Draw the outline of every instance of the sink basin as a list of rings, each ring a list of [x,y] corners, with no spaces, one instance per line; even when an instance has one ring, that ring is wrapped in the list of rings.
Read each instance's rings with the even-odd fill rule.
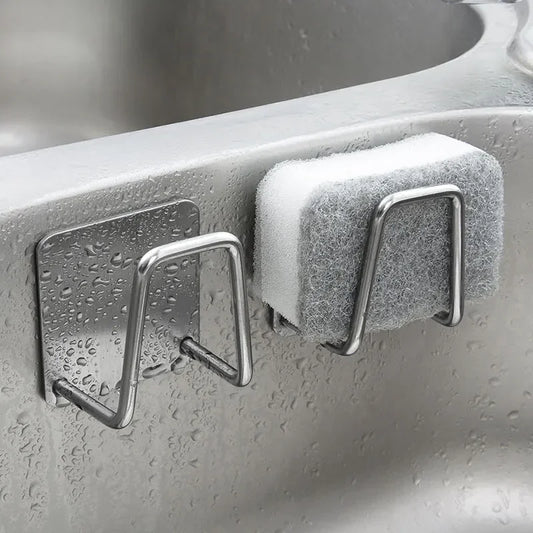
[[[482,35],[483,26],[476,12],[466,7],[454,7],[437,0],[311,1],[268,0],[268,11],[263,0],[194,0],[149,2],[145,0],[94,0],[89,3],[78,0],[54,0],[44,3],[38,0],[4,0],[0,7],[0,155],[4,155],[191,119],[408,74],[449,61],[471,48]]]

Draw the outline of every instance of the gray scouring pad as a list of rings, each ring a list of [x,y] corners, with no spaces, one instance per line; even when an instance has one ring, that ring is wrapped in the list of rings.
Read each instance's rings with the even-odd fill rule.
[[[311,340],[337,342],[346,337],[355,302],[369,227],[374,209],[381,199],[391,193],[427,185],[454,184],[461,189],[465,198],[465,300],[480,300],[494,293],[497,288],[499,263],[503,246],[503,180],[500,166],[492,156],[468,144],[439,134],[430,133],[368,150],[339,154],[317,159],[282,162],[269,171],[258,187],[257,199],[254,283],[263,300],[298,328],[304,337]],[[391,329],[448,310],[451,207],[445,199],[434,199],[399,207],[391,212],[387,222],[371,298],[366,331]]]

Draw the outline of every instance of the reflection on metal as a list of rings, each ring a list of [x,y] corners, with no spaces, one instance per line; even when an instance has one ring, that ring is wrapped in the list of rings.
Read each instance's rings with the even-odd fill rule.
[[[222,232],[198,236],[198,209],[191,201],[181,201],[100,222],[55,233],[44,238],[37,246],[37,263],[45,392],[47,401],[56,404],[56,399],[68,400],[110,427],[121,428],[130,423],[134,412],[139,376],[149,377],[171,368],[173,362],[183,354],[199,361],[235,386],[243,386],[250,382],[252,371],[251,348],[242,246],[234,235]],[[238,365],[235,369],[194,340],[198,335],[198,254],[218,248],[225,249],[229,253]],[[113,411],[95,397],[104,396],[116,381],[120,390],[117,410]]]

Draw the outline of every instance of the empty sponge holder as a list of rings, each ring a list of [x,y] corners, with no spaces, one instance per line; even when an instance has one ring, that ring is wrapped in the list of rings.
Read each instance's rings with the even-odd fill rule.
[[[370,224],[370,228],[363,261],[362,271],[359,283],[348,335],[345,341],[340,345],[329,343],[323,344],[327,349],[337,354],[346,356],[355,354],[361,345],[371,300],[372,288],[378,263],[384,229],[390,211],[402,205],[437,198],[449,199],[452,207],[451,226],[449,310],[435,315],[434,320],[447,327],[453,327],[460,323],[463,316],[464,302],[464,243],[465,211],[463,192],[456,186],[451,184],[444,184],[405,190],[388,195],[382,199],[375,209]],[[285,336],[298,333],[298,329],[288,323],[274,310],[272,314],[272,328],[279,334]]]
[[[252,378],[251,343],[242,245],[236,236],[225,232],[198,235],[199,215],[197,206],[189,200],[181,200],[94,223],[52,233],[38,243],[36,253],[38,281],[45,397],[51,405],[61,405],[70,402],[111,428],[123,428],[131,422],[134,412],[139,379],[153,376],[172,368],[183,355],[198,361],[234,386],[246,386]],[[228,253],[232,292],[237,366],[232,366],[197,342],[199,327],[199,253],[222,248]],[[119,398],[117,410],[110,409],[101,398],[112,388],[105,383],[118,379]]]

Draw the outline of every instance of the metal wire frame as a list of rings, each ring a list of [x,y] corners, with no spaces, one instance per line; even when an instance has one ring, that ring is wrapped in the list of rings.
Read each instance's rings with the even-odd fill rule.
[[[329,343],[323,344],[327,349],[337,354],[344,355],[352,355],[359,349],[364,334],[373,284],[382,243],[382,238],[387,218],[392,209],[402,205],[426,200],[434,198],[446,198],[450,200],[452,207],[451,232],[450,289],[450,311],[437,314],[433,318],[443,325],[450,327],[456,326],[462,319],[464,307],[464,238],[465,216],[464,198],[461,191],[457,186],[450,184],[439,185],[417,188],[390,194],[381,200],[374,212],[366,248],[362,272],[348,336],[345,342],[339,346]]]
[[[152,276],[156,268],[164,262],[220,248],[227,250],[230,260],[230,274],[232,290],[237,360],[236,369],[191,338],[181,340],[180,349],[182,353],[200,362],[233,385],[241,387],[247,385],[251,380],[253,368],[246,285],[245,280],[242,244],[232,233],[218,232],[186,239],[154,248],[142,256],[136,268],[131,293],[120,390],[117,411],[112,410],[71,383],[65,377],[55,381],[53,387],[55,394],[63,397],[107,426],[116,429],[124,428],[132,421],[135,408],[142,343],[147,301]]]

